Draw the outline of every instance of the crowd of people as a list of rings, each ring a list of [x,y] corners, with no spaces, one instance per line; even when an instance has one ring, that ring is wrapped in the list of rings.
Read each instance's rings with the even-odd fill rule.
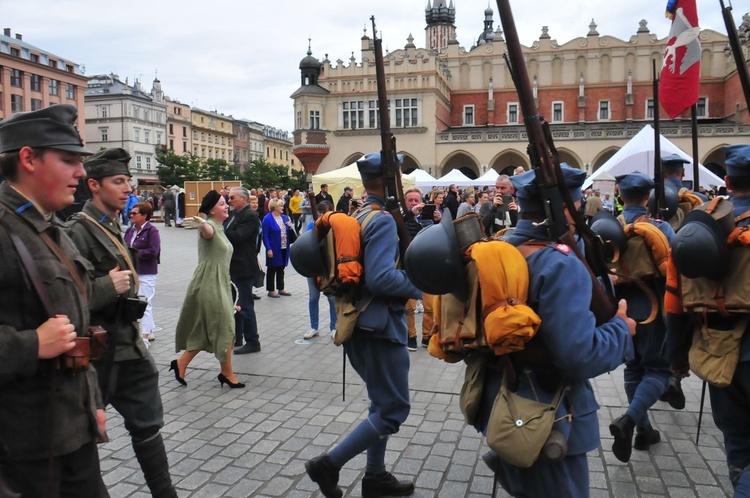
[[[487,239],[501,240],[520,249],[528,265],[528,294],[524,302],[542,319],[537,332],[521,351],[499,356],[484,348],[474,396],[473,426],[486,435],[498,421],[492,414],[510,384],[517,396],[554,404],[556,444],[564,449],[553,457],[540,450],[529,467],[518,466],[493,449],[482,457],[503,487],[513,496],[587,496],[590,490],[587,453],[600,446],[597,400],[589,379],[625,364],[626,411],[609,424],[615,458],[628,463],[633,450],[647,451],[662,439],[649,420],[648,410],[660,398],[677,410],[686,406],[679,382],[692,370],[709,383],[714,421],[724,437],[730,479],[737,496],[750,496],[750,345],[744,334],[750,309],[744,285],[746,233],[750,217],[750,145],[725,147],[729,199],[720,192],[691,192],[681,184],[685,161],[676,156],[663,158],[665,184],[676,197],[675,212],[663,209],[664,221],[648,209],[655,181],[639,171],[618,177],[613,193],[581,190],[586,173],[562,164],[560,191],[569,194],[574,206],[553,206],[531,171],[521,169],[482,189],[407,189],[405,227],[417,239],[437,230],[455,237],[453,219],[476,216]],[[177,497],[161,432],[164,422],[157,370],[147,344],[156,339],[152,306],[161,250],[159,231],[150,221],[156,207],[130,186],[129,154],[121,147],[89,152],[77,131],[75,106],[63,104],[11,116],[0,123],[0,251],[0,493],[19,492],[23,496],[109,496],[101,476],[96,444],[107,440],[105,408],[110,405],[122,415],[134,452],[152,496]],[[414,313],[423,310],[421,343],[432,347],[436,309],[442,301],[400,267],[397,221],[383,210],[386,192],[381,153],[372,153],[357,162],[365,192],[358,199],[348,186],[336,202],[324,184],[317,195],[297,190],[230,188],[208,192],[201,201],[198,215],[183,220],[183,226],[196,229],[198,259],[176,324],[175,351],[182,354],[169,364],[177,383],[187,387],[191,361],[203,350],[218,359],[220,388],[244,389],[232,366],[232,356],[262,352],[253,289],[265,286],[267,298],[289,297],[284,274],[297,236],[314,228],[313,212],[339,211],[351,215],[361,226],[361,263],[366,278],[357,290],[357,314],[343,347],[349,362],[365,384],[370,407],[363,419],[332,448],[304,463],[307,474],[326,497],[342,497],[340,471],[359,454],[366,453],[362,495],[369,498],[412,495],[415,483],[397,479],[385,466],[388,441],[410,415],[409,352],[418,350]],[[609,261],[622,277],[614,279],[618,306],[606,317],[596,316],[589,306],[599,283],[577,256],[577,227],[583,218],[607,244],[618,244],[624,258]],[[302,337],[309,341],[319,336],[319,288],[309,279],[309,328]],[[563,214],[573,247],[551,236],[544,219],[551,213]],[[159,202],[167,227],[177,220],[179,191],[168,189]],[[90,198],[63,224],[54,214],[73,204],[78,182],[84,183]],[[341,324],[337,299],[328,296],[330,334]],[[648,244],[650,255],[634,261],[635,243]],[[723,293],[700,291],[721,282]],[[653,247],[672,248],[657,259]],[[634,268],[643,262],[651,270],[636,274]],[[265,250],[265,273],[260,264],[260,250]],[[679,210],[680,225],[671,226]],[[130,224],[124,231],[123,212]]]

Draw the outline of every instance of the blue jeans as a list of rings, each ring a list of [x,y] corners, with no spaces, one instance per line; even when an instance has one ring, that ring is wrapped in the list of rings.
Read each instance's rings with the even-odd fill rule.
[[[253,278],[236,278],[232,280],[237,287],[239,294],[239,298],[237,304],[241,307],[241,311],[235,313],[235,336],[237,343],[244,338],[245,344],[255,345],[259,345],[259,337],[255,311],[254,308],[254,300],[252,292],[253,288]]]
[[[308,278],[309,301],[308,302],[309,306],[310,326],[313,329],[318,330],[319,324],[319,304],[320,292],[317,288],[313,279]],[[334,330],[335,328],[337,317],[334,302],[334,298],[331,296],[327,296],[329,306],[330,320],[330,330]]]

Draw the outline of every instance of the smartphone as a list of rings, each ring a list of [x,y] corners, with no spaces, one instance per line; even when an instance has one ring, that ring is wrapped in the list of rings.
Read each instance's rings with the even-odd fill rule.
[[[433,204],[426,204],[422,209],[422,211],[420,219],[425,220],[431,220],[433,219],[436,206]]]
[[[510,204],[511,203],[515,201],[513,196],[511,195],[502,195],[503,206],[507,208]]]

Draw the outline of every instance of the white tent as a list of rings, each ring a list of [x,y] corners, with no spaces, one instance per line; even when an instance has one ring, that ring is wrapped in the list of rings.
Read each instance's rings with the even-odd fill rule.
[[[616,153],[589,177],[585,181],[583,185],[584,189],[592,185],[599,175],[606,173],[615,176],[626,174],[636,171],[640,171],[653,178],[654,174],[654,131],[651,125],[647,124]],[[692,158],[662,135],[660,141],[661,157],[676,154],[691,162],[685,165],[685,171],[684,180],[693,180]],[[707,188],[712,185],[717,186],[725,186],[724,181],[701,164],[699,164],[699,185]]]
[[[484,186],[495,186],[495,181],[500,174],[493,168],[491,168],[482,175],[476,179],[472,181],[472,185],[481,187]]]
[[[314,190],[317,194],[320,190],[320,185],[324,183],[329,186],[329,194],[337,201],[343,193],[344,188],[348,186],[353,189],[355,198],[360,197],[364,190],[358,168],[356,162],[352,164],[329,172],[314,175],[312,180]],[[414,177],[402,174],[402,182],[404,189],[412,188],[415,184]]]
[[[436,179],[427,172],[421,169],[416,169],[407,176],[414,177],[414,184],[421,189],[430,187],[435,184]]]
[[[465,175],[458,169],[454,169],[442,177],[436,180],[431,184],[434,186],[438,186],[442,187],[449,186],[453,184],[464,187],[473,185],[473,181]]]

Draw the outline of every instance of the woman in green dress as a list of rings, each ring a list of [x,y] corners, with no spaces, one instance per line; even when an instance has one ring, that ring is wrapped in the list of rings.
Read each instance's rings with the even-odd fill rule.
[[[212,189],[203,199],[199,211],[207,216],[207,220],[198,216],[185,220],[182,224],[199,228],[199,262],[188,288],[176,329],[176,352],[185,351],[180,358],[171,362],[170,370],[174,370],[176,379],[183,385],[188,385],[184,379],[188,365],[200,351],[212,352],[220,362],[221,372],[217,377],[222,386],[226,383],[232,388],[244,388],[245,384],[240,383],[232,370],[231,357],[235,334],[234,307],[232,299],[229,269],[233,248],[224,233],[222,222],[228,218],[228,206],[223,197]]]

